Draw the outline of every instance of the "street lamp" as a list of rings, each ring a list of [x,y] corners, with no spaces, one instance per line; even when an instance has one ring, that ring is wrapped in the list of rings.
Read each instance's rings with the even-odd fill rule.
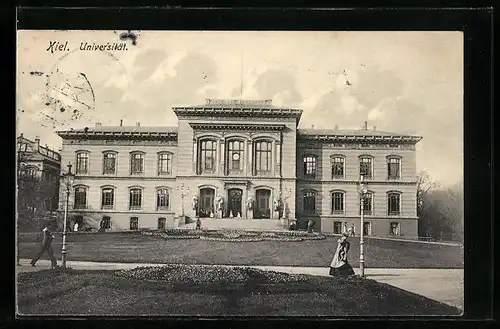
[[[180,192],[181,200],[181,212],[180,216],[183,217],[184,215],[184,197],[188,195],[189,193],[189,186],[186,190],[186,193],[184,187],[184,183],[180,183],[182,184],[179,186],[177,186],[177,190]]]
[[[70,191],[73,185],[74,181],[74,175],[71,171],[72,166],[71,163],[68,163],[68,172],[61,175],[62,181],[66,189],[66,199],[64,215],[63,231],[62,252],[61,251],[62,257],[62,267],[66,269],[66,258],[67,248],[66,244],[67,226],[69,199]]]
[[[359,258],[361,276],[364,277],[364,200],[368,190],[366,185],[364,181],[364,177],[365,176],[361,175],[360,180],[358,187],[358,192],[360,196],[360,220],[361,224],[360,233],[360,260]]]

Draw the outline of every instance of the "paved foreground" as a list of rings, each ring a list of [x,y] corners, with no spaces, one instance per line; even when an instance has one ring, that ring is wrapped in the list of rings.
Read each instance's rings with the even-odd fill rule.
[[[397,287],[458,308],[463,310],[463,269],[399,269],[367,268],[365,271],[365,276],[370,279]],[[167,264],[122,263],[89,262],[87,261],[68,261],[67,266],[77,270],[118,270],[149,266],[162,266]],[[283,272],[293,274],[306,274],[320,276],[328,276],[328,268],[322,267],[298,267],[276,266],[245,266],[265,270]],[[18,272],[31,272],[50,268],[50,261],[46,260],[39,260],[36,267],[31,267],[29,259],[20,259],[21,266],[17,266]],[[359,275],[359,269],[355,268],[355,272]],[[235,266],[233,265],[222,265],[225,266]]]

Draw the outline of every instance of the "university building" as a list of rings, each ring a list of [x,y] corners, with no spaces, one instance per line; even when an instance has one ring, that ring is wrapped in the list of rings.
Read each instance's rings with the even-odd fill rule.
[[[35,137],[34,141],[27,138],[22,133],[17,138],[17,210],[19,218],[28,219],[33,222],[33,217],[42,217],[53,211],[58,210],[59,186],[59,176],[61,169],[61,157],[59,153],[46,146],[41,146],[39,137]]]
[[[67,171],[66,164],[71,161],[76,178],[69,204],[70,216],[74,221],[84,221],[85,225],[98,226],[102,220],[110,230],[135,230],[143,228],[157,229],[192,225],[196,218],[201,217],[203,227],[223,227],[257,229],[287,229],[292,222],[302,229],[313,219],[315,231],[338,233],[353,224],[357,233],[360,229],[360,199],[357,188],[361,174],[368,188],[364,204],[365,234],[377,236],[403,235],[409,238],[417,237],[416,192],[416,168],[415,145],[422,137],[383,132],[365,127],[359,130],[341,130],[297,129],[303,110],[275,107],[270,100],[221,100],[209,99],[203,105],[172,108],[179,119],[177,127],[145,127],[140,125],[104,127],[98,123],[93,127],[57,132],[63,139],[62,155],[63,171]],[[63,200],[59,209],[65,209]]]

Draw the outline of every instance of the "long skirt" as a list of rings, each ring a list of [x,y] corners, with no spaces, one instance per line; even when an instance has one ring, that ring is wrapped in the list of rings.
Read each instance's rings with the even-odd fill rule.
[[[329,275],[334,276],[345,276],[354,275],[355,273],[352,267],[346,262],[345,264],[337,268],[331,267],[330,266],[330,270]]]

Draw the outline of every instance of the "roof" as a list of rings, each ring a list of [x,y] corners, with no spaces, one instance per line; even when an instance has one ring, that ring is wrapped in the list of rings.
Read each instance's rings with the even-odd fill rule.
[[[302,109],[280,107],[273,106],[271,100],[243,100],[239,99],[231,100],[223,100],[207,99],[206,104],[191,106],[179,106],[173,107],[173,111],[179,116],[220,116],[243,117],[280,117],[295,118],[298,124],[303,111]]]
[[[359,136],[412,136],[398,133],[389,132],[376,130],[364,129],[323,129],[305,128],[303,129],[299,128],[297,133],[304,135],[326,135]]]
[[[166,138],[173,139],[177,139],[177,127],[159,126],[98,126],[94,127],[88,127],[81,129],[75,129],[63,131],[57,131],[56,133],[63,138],[79,138],[83,137],[88,138],[88,137],[109,139],[110,138],[132,138],[155,139],[163,140]]]
[[[21,134],[21,135],[17,137],[18,149],[19,155],[31,161],[42,160],[48,160],[60,163],[61,157],[59,153],[47,147],[39,145],[39,140],[33,141],[28,139]]]
[[[369,141],[374,142],[380,141],[387,142],[387,141],[416,143],[422,139],[422,137],[418,136],[382,131],[366,129],[315,129],[310,128],[306,129],[298,129],[298,137],[304,139],[326,140],[331,141]]]
[[[88,127],[87,132],[145,132],[149,133],[162,132],[177,132],[177,127],[159,126],[96,126],[94,127]],[[73,129],[69,131],[77,132],[85,132],[85,127],[80,129]]]

